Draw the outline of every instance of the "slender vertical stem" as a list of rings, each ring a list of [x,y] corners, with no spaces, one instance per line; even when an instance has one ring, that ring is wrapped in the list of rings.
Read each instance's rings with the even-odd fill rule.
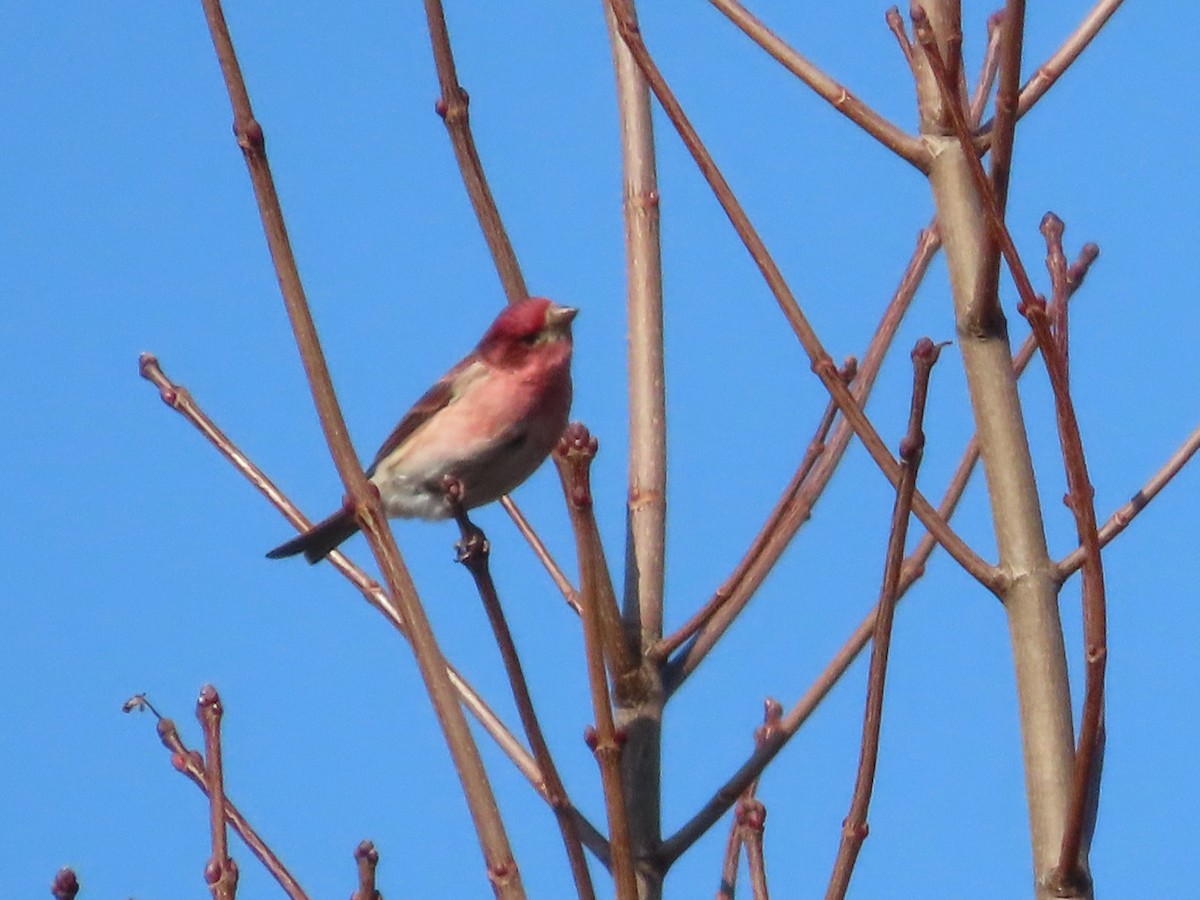
[[[517,302],[527,297],[528,292],[520,266],[486,178],[469,123],[469,97],[458,80],[441,0],[425,0],[425,7],[441,94],[436,106],[446,125],[466,189],[487,243],[509,303]]]
[[[1039,880],[1056,862],[1072,778],[1073,744],[1069,681],[1057,600],[1057,573],[1048,556],[1037,489],[1010,353],[1007,326],[997,298],[979,296],[988,226],[970,166],[979,164],[954,135],[949,121],[961,117],[961,97],[941,60],[950,35],[959,33],[959,6],[954,0],[935,0],[924,11],[914,8],[914,22],[923,52],[916,55],[922,131],[934,149],[930,179],[950,271],[960,349],[963,358],[989,494],[1001,567],[1009,579],[1001,594],[1009,621],[1020,714],[1034,866],[1040,898],[1046,896]]]
[[[768,285],[787,321],[809,358],[812,370],[821,381],[885,477],[895,486],[899,482],[900,468],[858,402],[840,376],[838,368],[824,347],[761,238],[650,55],[627,0],[606,0],[613,10],[621,35],[660,103],[676,128]],[[918,492],[914,497],[914,510],[924,524],[962,567],[983,584],[994,590],[1000,586],[1001,574],[984,560],[941,520],[930,503]]]
[[[503,661],[515,704],[530,746],[543,778],[547,797],[560,829],[579,900],[594,900],[595,894],[584,855],[576,815],[546,741],[534,707],[525,674],[492,577],[489,564],[490,548],[484,532],[472,523],[460,505],[461,485],[452,488],[454,517],[460,529],[461,540],[458,545],[458,559],[467,569],[473,578]]]
[[[622,159],[622,191],[627,281],[629,440],[624,618],[638,630],[640,646],[650,647],[662,637],[663,618],[667,493],[666,406],[659,196],[650,98],[646,81],[618,31],[611,8],[605,3],[604,10],[614,67]],[[636,692],[617,691],[616,723],[627,734],[622,761],[632,843],[639,856],[657,845],[661,838],[661,724],[665,694],[662,687],[661,660],[645,660]],[[639,872],[639,888],[643,899],[658,896],[662,889],[650,873]]]
[[[609,693],[602,605],[606,604],[604,583],[609,579],[600,546],[595,537],[590,479],[590,468],[599,444],[579,422],[569,425],[553,455],[562,484],[576,538],[579,569],[585,654],[595,725],[588,733],[588,739],[599,765],[608,819],[613,878],[616,884],[616,900],[639,900],[639,886],[629,822],[627,793],[624,786],[621,758],[625,735],[616,730]]]
[[[276,272],[325,437],[336,467],[398,610],[407,625],[418,666],[459,775],[484,856],[489,881],[498,897],[524,898],[524,892],[496,801],[476,745],[446,671],[446,664],[386,520],[377,492],[370,486],[354,452],[333,387],[291,248],[266,154],[264,131],[254,115],[219,0],[202,0],[233,110],[235,134],[247,165]]]
[[[205,742],[205,762],[203,771],[210,813],[211,854],[205,868],[205,879],[215,900],[234,900],[238,881],[238,868],[234,860],[229,856],[226,826],[226,803],[224,791],[222,751],[220,729],[223,712],[221,700],[215,688],[207,683],[201,690],[196,706],[197,717],[201,723]]]
[[[1024,28],[1025,0],[1007,0],[1001,22],[999,77],[995,102],[996,111],[992,132],[991,163],[991,178],[995,197],[997,214],[1003,218],[1006,206],[1014,142]],[[988,232],[984,249],[983,272],[977,289],[983,303],[985,298],[998,297],[1000,254],[998,241]]]
[[[823,436],[828,410],[817,431],[823,445],[818,452],[811,446],[769,518],[733,572],[718,588],[709,602],[711,613],[701,625],[696,637],[669,665],[666,678],[668,694],[674,692],[699,665],[746,605],[812,511],[841,461],[853,438],[853,427],[843,418],[827,441]],[[941,243],[935,227],[920,230],[916,247],[893,296],[885,309],[861,363],[855,369],[853,379],[845,378],[859,404],[865,406],[888,350],[926,272]]]
[[[359,885],[357,889],[351,896],[351,900],[384,900],[376,888],[376,872],[379,860],[379,854],[373,843],[368,840],[363,840],[356,848],[354,852]]]
[[[925,439],[922,426],[931,370],[941,350],[929,338],[922,338],[913,350],[914,380],[908,430],[901,442],[900,457],[904,469],[894,505],[881,590],[875,617],[860,757],[850,809],[843,825],[842,836],[825,900],[842,900],[848,888],[856,860],[867,833],[867,814],[872,793],[879,748],[886,674],[895,607],[899,596],[905,545],[911,512],[911,502],[921,461]]]
[[[897,155],[922,170],[928,162],[927,153],[918,138],[906,132],[888,120],[786,43],[736,0],[710,0],[712,4],[759,46],[837,110]]]

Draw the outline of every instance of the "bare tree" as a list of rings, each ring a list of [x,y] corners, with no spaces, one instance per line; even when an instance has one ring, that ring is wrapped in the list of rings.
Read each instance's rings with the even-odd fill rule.
[[[936,211],[861,357],[837,364],[655,59],[654,35],[643,35],[632,0],[604,0],[619,104],[627,274],[629,447],[623,588],[617,594],[613,547],[605,547],[595,520],[589,470],[598,442],[582,425],[571,425],[555,454],[577,550],[577,585],[509,497],[502,503],[567,600],[577,610],[595,723],[587,738],[597,760],[606,821],[590,822],[573,802],[544,737],[488,565],[486,541],[463,515],[461,551],[495,632],[526,739],[520,740],[443,655],[403,559],[350,443],[292,254],[265,147],[218,0],[203,1],[278,279],[330,452],[384,579],[380,585],[340,552],[329,560],[410,644],[462,784],[484,859],[482,877],[500,897],[524,897],[521,873],[467,717],[475,718],[544,800],[557,821],[578,897],[597,896],[587,855],[609,872],[620,900],[660,897],[673,864],[733,809],[724,862],[713,866],[719,897],[733,897],[743,850],[754,898],[768,896],[764,835],[767,807],[758,790],[760,777],[868,644],[871,652],[858,773],[826,897],[844,897],[865,837],[880,740],[891,628],[896,607],[938,546],[1002,605],[1009,623],[1022,739],[1034,887],[1037,898],[1093,896],[1087,853],[1097,812],[1105,733],[1106,606],[1102,552],[1200,447],[1198,430],[1121,509],[1098,514],[1071,392],[1068,306],[1099,252],[1091,243],[1069,255],[1061,220],[1049,213],[1043,221],[1046,276],[1033,275],[1017,251],[1005,213],[1016,126],[1107,23],[1121,2],[1101,0],[1049,58],[1022,80],[1025,3],[1011,0],[987,22],[986,49],[979,72],[966,71],[960,3],[936,0],[885,17],[913,76],[919,132],[911,134],[879,114],[777,36],[736,0],[711,2],[747,38],[868,135],[927,179]],[[657,106],[682,141],[765,281],[828,397],[788,484],[734,571],[673,631],[666,631],[667,417],[659,192],[652,111]],[[747,759],[679,827],[665,833],[661,814],[664,710],[723,638],[809,517],[850,447],[858,443],[896,491],[877,603],[807,691],[788,708],[770,700]],[[912,349],[913,381],[908,427],[894,452],[865,409],[905,312],[937,252],[945,254],[954,309],[954,349],[961,354],[976,431],[940,499],[927,498],[920,466],[931,371],[943,346],[924,338]],[[510,302],[529,292],[471,132],[467,92],[459,82],[449,29],[439,0],[425,0],[444,121],[471,201]],[[1048,375],[1078,548],[1059,560],[1051,557],[1018,381],[1035,356]],[[222,794],[214,694],[205,693],[207,753],[185,751],[172,728],[159,728],[184,769],[213,799],[211,884],[214,896],[231,896],[237,881],[222,838],[226,819],[241,831],[240,815]],[[309,521],[148,355],[141,372],[298,528]],[[951,519],[978,461],[982,461],[999,559],[993,562],[957,532]],[[1082,582],[1084,646],[1067,647],[1058,610],[1062,586],[1078,572]],[[1068,655],[1083,660],[1082,715],[1073,721]],[[360,847],[360,897],[373,896],[377,853]],[[1015,313],[1029,321],[1031,336],[1014,351],[1007,324]],[[1001,304],[1000,285],[1010,277],[1021,301],[1014,311]],[[908,529],[923,531],[906,556]]]

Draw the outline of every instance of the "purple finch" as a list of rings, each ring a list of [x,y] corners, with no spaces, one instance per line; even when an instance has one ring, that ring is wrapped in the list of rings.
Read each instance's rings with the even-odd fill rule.
[[[379,491],[387,516],[436,520],[452,516],[444,479],[449,476],[458,481],[464,510],[490,503],[516,488],[538,468],[565,430],[572,398],[570,363],[572,348],[571,323],[578,311],[541,298],[529,298],[506,307],[492,323],[475,349],[441,378],[403,418],[379,450],[365,475]],[[345,506],[306,532],[270,551],[267,557],[280,558],[302,553],[311,564],[320,560],[360,529],[352,507]]]

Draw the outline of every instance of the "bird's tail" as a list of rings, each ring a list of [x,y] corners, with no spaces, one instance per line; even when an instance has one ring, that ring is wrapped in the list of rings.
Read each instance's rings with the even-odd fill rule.
[[[344,507],[305,532],[273,549],[266,554],[268,558],[275,559],[288,557],[302,553],[311,565],[323,559],[338,546],[358,531],[359,527],[353,509]]]

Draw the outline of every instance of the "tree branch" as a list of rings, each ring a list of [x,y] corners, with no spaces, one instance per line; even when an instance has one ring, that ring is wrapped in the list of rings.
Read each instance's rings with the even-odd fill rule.
[[[377,491],[370,486],[351,445],[295,263],[265,151],[264,133],[254,116],[219,0],[203,0],[206,17],[233,109],[235,134],[247,165],[279,283],[330,453],[393,598],[408,626],[413,652],[460,779],[485,860],[489,880],[498,897],[524,898],[524,889],[487,775],[445,669],[445,662],[386,520]]]
[[[1166,462],[1128,502],[1113,512],[1109,518],[1097,531],[1101,549],[1128,527],[1137,516],[1169,483],[1200,449],[1200,427],[1197,427]],[[1057,565],[1060,580],[1065,580],[1081,567],[1087,555],[1085,548],[1080,546],[1063,558]]]
[[[895,606],[897,602],[912,500],[925,442],[922,426],[931,370],[940,352],[940,346],[923,337],[912,351],[914,379],[908,429],[899,447],[903,473],[894,505],[881,590],[875,620],[859,764],[849,812],[843,824],[842,836],[825,900],[842,900],[846,894],[856,860],[867,834],[867,818],[878,756],[887,665]]]
[[[924,172],[928,164],[928,152],[918,138],[906,132],[885,118],[786,43],[736,0],[709,0],[712,4],[761,48],[841,113],[898,156]]]
[[[516,256],[487,181],[475,144],[469,121],[469,96],[459,83],[441,0],[425,0],[425,8],[441,94],[435,108],[445,122],[466,189],[487,243],[509,303],[514,303],[527,298],[528,291]]]
[[[490,548],[484,532],[471,522],[461,504],[461,484],[448,475],[453,484],[447,485],[454,517],[460,529],[457,560],[465,566],[472,577],[488,618],[508,677],[514,701],[532,752],[542,774],[550,807],[556,818],[564,844],[579,900],[594,900],[595,895],[583,850],[576,815],[547,744],[533,705],[532,699],[511,631],[508,626],[490,570],[489,562]]]
[[[894,487],[899,482],[900,468],[838,373],[838,369],[822,345],[761,239],[650,56],[626,0],[606,0],[612,7],[622,36],[663,108],[676,128],[740,237],[763,275],[785,316],[808,356],[813,370],[829,392],[878,466]],[[960,565],[982,583],[995,591],[1003,581],[1001,575],[961,540],[938,516],[927,500],[918,493],[914,499],[914,511]]]
[[[204,877],[215,900],[234,900],[239,874],[237,863],[229,856],[228,850],[220,727],[223,711],[221,700],[215,688],[210,684],[204,684],[196,703],[196,712],[204,737],[206,762],[204,768],[205,792],[209,798],[211,854],[205,866]]]
[[[588,733],[589,743],[599,764],[608,818],[612,864],[617,900],[638,900],[638,883],[631,839],[628,810],[629,801],[624,787],[620,757],[624,740],[615,729],[606,673],[605,607],[616,602],[611,596],[611,586],[592,516],[592,499],[590,483],[590,466],[597,450],[597,442],[580,423],[571,423],[553,454],[576,535],[581,588],[582,617],[586,660],[592,703],[596,724]]]
[[[930,178],[947,251],[959,338],[987,481],[1002,569],[1011,577],[1002,593],[1011,633],[1021,723],[1034,869],[1039,899],[1049,896],[1043,877],[1056,865],[1066,810],[1072,790],[1073,744],[1069,681],[1057,602],[1058,583],[1046,547],[1043,522],[1021,406],[1012,372],[1006,322],[997,297],[979,293],[988,240],[996,240],[1024,297],[1029,283],[1007,233],[989,181],[981,166],[962,108],[958,78],[959,10],[955,0],[934,0],[925,8],[913,6],[914,28],[922,51],[917,68],[923,133],[936,149]]]
[[[209,796],[208,778],[203,759],[199,753],[186,747],[173,720],[160,715],[142,693],[127,700],[123,706],[123,712],[149,710],[157,720],[156,730],[161,742],[171,754],[171,762],[174,768],[189,778],[205,795]],[[308,900],[307,894],[281,861],[226,795],[223,800],[225,821],[233,828],[251,852],[275,879],[291,900]]]

